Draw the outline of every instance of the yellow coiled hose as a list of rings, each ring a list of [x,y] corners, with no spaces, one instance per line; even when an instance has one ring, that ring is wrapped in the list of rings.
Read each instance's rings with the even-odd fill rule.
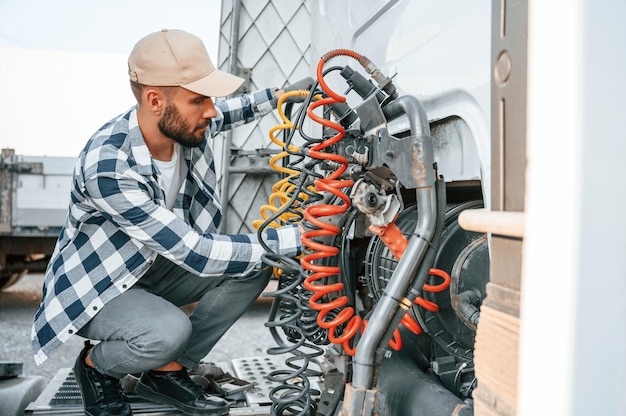
[[[277,125],[270,130],[269,135],[271,141],[275,144],[286,150],[272,157],[269,162],[270,167],[276,171],[287,175],[272,186],[272,194],[270,195],[268,204],[264,205],[260,208],[260,213],[263,219],[253,221],[253,226],[257,229],[270,218],[274,219],[267,225],[275,228],[280,227],[295,218],[302,217],[292,211],[295,209],[300,211],[302,207],[292,207],[276,217],[276,214],[284,208],[291,202],[296,185],[294,185],[294,179],[300,175],[299,171],[279,164],[280,160],[287,157],[291,154],[300,152],[300,148],[291,144],[287,147],[287,144],[277,138],[283,130],[291,130],[295,124],[284,114],[283,107],[284,102],[287,98],[295,96],[307,96],[310,91],[302,90],[288,92],[282,95],[278,101],[277,108],[280,117],[284,123]],[[298,196],[297,200],[302,202],[306,200],[307,196],[303,191]]]

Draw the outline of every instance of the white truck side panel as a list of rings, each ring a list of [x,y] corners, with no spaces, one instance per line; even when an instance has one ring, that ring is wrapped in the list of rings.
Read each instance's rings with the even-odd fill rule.
[[[29,164],[40,164],[42,171],[22,172],[17,174],[17,178],[13,182],[12,228],[29,228],[46,229],[52,227],[61,227],[64,222],[70,198],[71,175],[75,164],[75,158],[66,157],[24,156],[18,155],[13,157],[13,164],[17,166]]]
[[[396,75],[394,81],[400,95],[415,95],[422,101],[431,122],[451,117],[459,117],[466,123],[467,131],[450,136],[440,130],[441,136],[434,134],[435,157],[440,171],[447,180],[482,179],[485,201],[489,206],[490,160],[490,51],[491,3],[486,0],[467,2],[459,0],[433,1],[399,0],[349,0],[338,2],[314,0],[312,10],[312,37],[311,50],[313,68],[324,53],[337,48],[351,49],[367,57],[388,76]],[[357,62],[347,62],[354,69],[360,69]]]

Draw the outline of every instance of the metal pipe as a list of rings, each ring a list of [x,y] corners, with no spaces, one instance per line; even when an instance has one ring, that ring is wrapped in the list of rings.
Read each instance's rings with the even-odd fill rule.
[[[399,307],[400,301],[404,296],[425,254],[434,233],[435,227],[436,196],[434,186],[424,188],[418,188],[416,191],[418,208],[418,222],[414,233],[410,238],[404,254],[397,266],[382,296],[376,306],[370,318],[366,329],[359,341],[354,364],[353,384],[355,388],[371,389],[375,360],[376,349]]]
[[[428,121],[427,115],[420,101],[416,98],[412,96],[403,96],[388,104],[383,110],[385,116],[387,120],[392,120],[404,114],[408,116],[411,133],[413,137],[426,136],[430,136],[430,127]]]
[[[445,223],[445,217],[447,202],[446,186],[444,180],[440,178],[435,185],[436,199],[436,210],[435,231],[428,248],[419,264],[415,277],[410,284],[410,288],[406,293],[402,303],[407,307],[413,304],[416,298],[422,294],[423,286],[430,275],[430,270],[433,266],[437,253],[437,248],[440,244],[441,238]],[[407,314],[407,309],[403,308],[398,308],[396,314],[387,329],[383,337],[382,343],[377,346],[378,351],[386,347],[388,341],[393,335],[403,317]],[[418,313],[417,319],[419,323],[424,326]]]
[[[385,109],[387,118],[394,118],[405,113],[409,119],[411,136],[415,140],[414,148],[421,150],[412,152],[415,159],[412,167],[421,172],[413,172],[417,185],[416,194],[418,218],[414,234],[410,237],[408,245],[391,278],[382,296],[373,311],[366,328],[360,340],[355,357],[353,379],[352,384],[355,389],[368,389],[372,387],[374,367],[376,363],[376,350],[395,315],[402,299],[405,295],[429,246],[435,231],[437,201],[435,187],[434,156],[432,150],[432,142],[428,120],[421,104],[415,97],[405,96],[390,103]]]
[[[231,161],[232,130],[228,130],[224,135],[224,140],[222,152],[222,174],[220,192],[222,199],[222,217],[219,229],[220,232],[225,232],[227,228],[227,216],[229,201],[229,191],[231,168],[230,159]],[[240,19],[241,11],[241,0],[233,0],[231,18],[230,43],[230,50],[228,62],[228,72],[236,75],[238,71],[237,62],[238,58]]]
[[[231,173],[240,173],[257,175],[261,174],[265,175],[276,174],[275,170],[268,166],[232,166],[230,170]]]
[[[239,44],[240,14],[241,16],[241,0],[233,0],[231,20],[230,41],[230,52],[228,62],[228,70],[232,73],[236,73],[237,68],[237,64]]]

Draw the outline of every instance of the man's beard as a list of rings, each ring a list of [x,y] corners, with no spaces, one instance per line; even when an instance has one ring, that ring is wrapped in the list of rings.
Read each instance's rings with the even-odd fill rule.
[[[202,122],[192,129],[189,124],[184,120],[182,118],[178,110],[174,104],[168,103],[165,108],[163,115],[158,122],[158,128],[163,135],[186,147],[198,147],[205,141],[204,132],[198,137],[193,133],[208,126],[208,120]]]

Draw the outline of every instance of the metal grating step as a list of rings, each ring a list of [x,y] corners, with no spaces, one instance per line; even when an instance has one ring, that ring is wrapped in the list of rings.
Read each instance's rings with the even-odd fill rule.
[[[247,380],[256,385],[252,390],[245,392],[246,399],[249,405],[272,405],[269,394],[272,389],[281,384],[267,380],[267,375],[278,369],[286,369],[285,363],[275,356],[267,356],[265,357],[253,357],[237,359],[232,360],[232,366],[236,377]]]
[[[59,371],[37,399],[36,401],[28,405],[25,411],[25,415],[84,415],[82,401],[74,373],[72,369],[66,368]],[[171,415],[180,414],[175,408],[146,401],[131,393],[127,393],[134,415]]]
[[[58,390],[49,402],[50,407],[71,406],[82,407],[82,401],[74,372],[70,371]],[[144,401],[136,395],[127,392],[127,396],[131,404]]]
[[[274,370],[287,368],[281,356],[259,356],[232,360],[230,367],[227,363],[220,363],[216,365],[226,373],[232,371],[233,375],[254,385],[253,387],[232,397],[230,415],[249,416],[269,416],[271,403],[269,393],[278,383],[269,381],[266,376]],[[37,399],[26,407],[25,415],[39,416],[48,415],[84,415],[82,401],[77,383],[72,369],[66,368],[60,370]],[[127,393],[134,415],[150,415],[154,416],[177,415],[182,414],[174,408],[146,401],[131,393]]]
[[[78,406],[82,405],[82,401],[78,387],[76,383],[76,379],[74,373],[70,372],[67,377],[63,382],[56,393],[50,401],[49,405],[53,407],[64,406]]]

